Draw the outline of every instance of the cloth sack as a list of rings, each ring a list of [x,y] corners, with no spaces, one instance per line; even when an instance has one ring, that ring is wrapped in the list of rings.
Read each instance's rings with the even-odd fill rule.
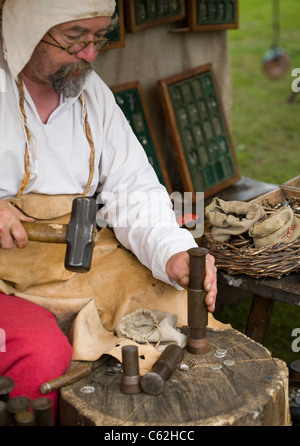
[[[272,246],[281,243],[291,243],[300,237],[300,219],[296,216],[291,208],[287,207],[280,209],[262,222],[256,224],[249,230],[249,234],[253,239],[254,246],[258,248],[266,246]]]
[[[229,201],[227,202],[217,197],[215,197],[205,210],[205,214],[211,226],[211,234],[216,241],[225,242],[233,235],[238,235],[246,232],[256,223],[267,216],[263,208],[259,204],[236,201]]]
[[[154,311],[172,312],[178,316],[178,327],[187,325],[187,290],[178,290],[171,286],[153,278],[150,270],[143,266],[133,254],[122,246],[115,237],[113,232],[107,228],[103,228],[99,233],[93,252],[91,271],[83,274],[67,271],[64,267],[64,262],[66,247],[62,244],[30,242],[25,249],[0,250],[0,291],[6,294],[20,297],[42,306],[55,315],[58,325],[68,337],[73,347],[73,360],[95,361],[104,354],[108,354],[122,361],[121,347],[129,344],[138,345],[139,355],[144,357],[139,362],[141,374],[147,373],[160,355],[159,351],[149,344],[138,344],[131,339],[116,336],[114,332],[119,321],[122,317],[140,308],[147,308]],[[50,196],[37,194],[30,194],[10,200],[27,214],[41,220],[61,224],[69,222],[72,203],[75,196],[69,195]],[[213,314],[208,314],[208,327],[220,330],[231,327],[214,319]]]
[[[142,308],[122,317],[117,325],[116,330],[117,334],[121,337],[127,337],[139,343],[152,343],[159,351],[163,351],[168,344],[175,344],[183,348],[187,345],[187,336],[176,329],[178,318],[177,316],[168,312],[154,311],[144,308]]]

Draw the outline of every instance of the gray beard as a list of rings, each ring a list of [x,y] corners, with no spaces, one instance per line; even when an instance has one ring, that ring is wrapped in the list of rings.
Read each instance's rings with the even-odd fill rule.
[[[92,66],[87,62],[82,61],[77,64],[64,65],[55,73],[49,77],[49,81],[52,87],[57,93],[62,95],[68,98],[78,96],[82,90],[86,79],[92,70]],[[82,74],[73,74],[77,71],[82,71]]]

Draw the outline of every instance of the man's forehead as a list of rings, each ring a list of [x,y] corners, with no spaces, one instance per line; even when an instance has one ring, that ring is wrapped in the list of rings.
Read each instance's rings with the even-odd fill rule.
[[[79,32],[100,31],[105,31],[111,22],[111,17],[98,17],[96,18],[82,19],[74,21],[63,23],[55,26],[56,29],[64,31],[75,31]]]

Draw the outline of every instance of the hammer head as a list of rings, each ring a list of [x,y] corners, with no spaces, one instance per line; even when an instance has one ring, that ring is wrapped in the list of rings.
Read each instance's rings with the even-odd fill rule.
[[[93,235],[96,223],[97,203],[93,198],[83,197],[77,197],[73,202],[70,221],[68,225],[66,237],[67,249],[65,259],[65,268],[70,271],[77,272],[88,272],[91,266],[92,254],[94,246]]]

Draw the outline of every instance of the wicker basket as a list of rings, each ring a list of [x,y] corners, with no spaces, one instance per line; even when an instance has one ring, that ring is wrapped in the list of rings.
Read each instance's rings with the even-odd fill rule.
[[[300,272],[300,238],[289,244],[278,244],[273,246],[269,246],[261,248],[255,248],[252,243],[252,239],[246,239],[242,237],[236,237],[229,242],[218,242],[214,240],[210,233],[205,233],[203,237],[202,243],[215,258],[217,268],[222,269],[231,274],[245,274],[257,278],[268,277],[279,278],[292,272]]]

